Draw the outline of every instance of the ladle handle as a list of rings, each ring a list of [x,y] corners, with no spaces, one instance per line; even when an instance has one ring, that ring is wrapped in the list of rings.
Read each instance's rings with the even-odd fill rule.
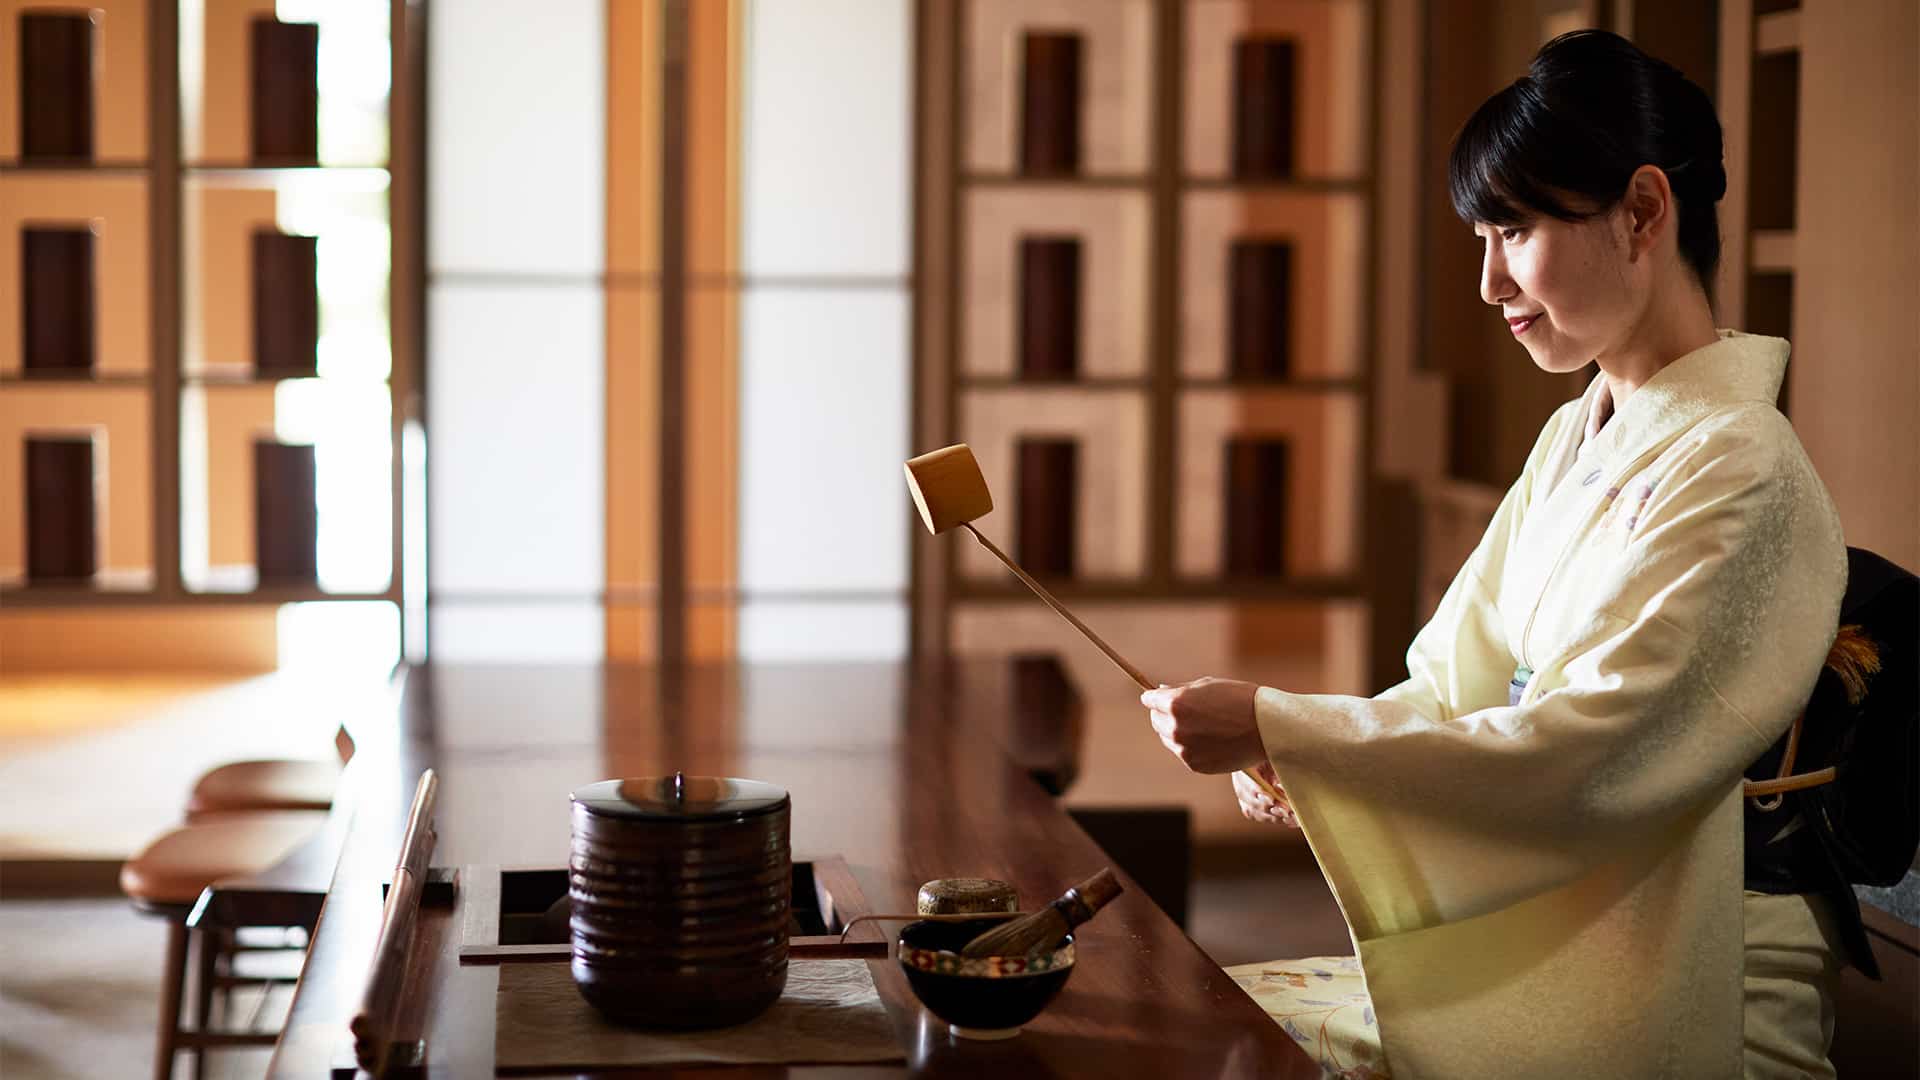
[[[1143,690],[1157,689],[1157,685],[1122,657],[1095,632],[1067,609],[1043,586],[1028,574],[969,522],[963,522],[962,526],[970,532],[980,544],[996,557],[1043,601],[1095,645]],[[1246,769],[1244,773],[1273,799],[1280,802],[1285,797],[1253,769]]]
[[[1095,632],[1067,609],[1043,586],[1028,574],[970,523],[961,523],[978,542],[997,558],[1044,602],[1094,644],[1116,665],[1144,690],[1156,689],[1157,685],[1126,660]]]

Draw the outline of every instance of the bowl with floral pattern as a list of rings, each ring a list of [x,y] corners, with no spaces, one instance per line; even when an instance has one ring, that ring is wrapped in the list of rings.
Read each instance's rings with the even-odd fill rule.
[[[1070,976],[1076,959],[1073,935],[1066,935],[1051,949],[1020,957],[962,957],[958,951],[979,934],[1003,924],[1000,920],[985,919],[959,922],[915,922],[900,930],[898,957],[912,991],[928,1010],[945,1022],[956,1037],[984,1040],[1013,1038],[1053,1000]]]

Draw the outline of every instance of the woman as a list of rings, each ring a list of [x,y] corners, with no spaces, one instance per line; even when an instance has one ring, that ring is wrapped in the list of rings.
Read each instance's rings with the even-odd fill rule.
[[[1741,771],[1779,737],[1808,697],[1832,639],[1847,566],[1837,515],[1788,423],[1775,407],[1788,343],[1714,329],[1706,291],[1720,248],[1714,206],[1725,190],[1720,127],[1705,93],[1615,34],[1569,33],[1543,46],[1526,75],[1485,103],[1459,133],[1449,165],[1454,208],[1485,243],[1480,287],[1542,370],[1564,374],[1596,360],[1601,374],[1550,419],[1483,538],[1408,651],[1409,679],[1373,698],[1299,694],[1214,677],[1141,695],[1162,742],[1195,772],[1261,770],[1290,806],[1235,778],[1248,814],[1302,826],[1351,928],[1369,1001],[1331,1065],[1410,1076],[1737,1076],[1826,1074],[1834,962],[1818,911],[1805,896],[1742,897]],[[1379,1052],[1366,1046],[1376,1014]]]

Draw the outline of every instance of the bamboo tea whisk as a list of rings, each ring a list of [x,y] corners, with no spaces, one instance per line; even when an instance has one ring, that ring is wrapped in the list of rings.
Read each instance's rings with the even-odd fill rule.
[[[1051,593],[980,532],[973,522],[993,510],[993,502],[987,483],[969,446],[965,443],[948,446],[911,459],[903,465],[908,485],[922,520],[931,533],[938,535],[958,526],[965,529],[1029,589],[1099,649],[1143,690],[1153,690],[1158,686],[1062,604]],[[1247,775],[1277,801],[1283,796],[1256,773],[1248,769]]]
[[[1103,869],[1066,891],[1062,896],[1043,908],[980,934],[960,950],[962,957],[1025,956],[1035,951],[1051,949],[1073,928],[1090,919],[1103,907],[1124,890],[1110,868]]]

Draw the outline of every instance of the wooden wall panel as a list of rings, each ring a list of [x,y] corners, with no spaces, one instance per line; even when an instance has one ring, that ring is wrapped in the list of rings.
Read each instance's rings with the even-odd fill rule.
[[[1286,243],[1292,250],[1288,353],[1291,375],[1303,379],[1347,377],[1362,372],[1366,208],[1358,196],[1287,193],[1244,195],[1222,192],[1199,192],[1186,198],[1183,243],[1184,292],[1181,298],[1181,372],[1189,378],[1219,378],[1228,374],[1231,331],[1228,317],[1234,244],[1258,240]]]
[[[1310,177],[1352,177],[1364,173],[1370,155],[1365,140],[1371,89],[1366,78],[1368,49],[1366,4],[1307,2],[1290,0],[1194,0],[1187,8],[1184,170],[1194,176],[1222,177],[1233,171],[1234,119],[1239,96],[1234,85],[1236,41],[1286,40],[1294,43],[1295,114],[1292,173]]]
[[[253,443],[260,438],[273,436],[275,429],[275,394],[273,385],[210,386],[199,392],[204,402],[208,560],[211,567],[221,568],[257,565],[253,473]]]
[[[1012,511],[1017,494],[1017,441],[1022,438],[1070,438],[1078,442],[1080,463],[1073,516],[1082,525],[1075,538],[1074,568],[1079,579],[1128,581],[1146,573],[1147,459],[1147,404],[1143,394],[1128,390],[1057,387],[1019,388],[968,391],[959,402],[957,426],[973,449],[999,509],[981,522],[981,529],[1005,549],[1018,529]],[[977,544],[958,545],[958,561],[965,577],[985,582],[1012,581],[1000,564]]]
[[[1092,175],[1144,175],[1148,170],[1151,104],[1155,79],[1152,46],[1152,5],[1142,0],[975,0],[966,6],[965,114],[970,122],[963,134],[967,169],[980,172],[1009,173],[1016,171],[1021,127],[1023,37],[1031,31],[1076,34],[1083,41],[1079,171]]]
[[[1083,377],[1137,376],[1146,374],[1149,253],[1148,204],[1143,194],[1123,191],[987,191],[971,195],[965,206],[965,261],[961,286],[962,368],[966,374],[1010,377],[1018,371],[1020,255],[1025,239],[1078,239],[1080,246],[1079,336]]]
[[[1362,465],[1360,399],[1348,395],[1312,394],[1291,391],[1197,390],[1186,393],[1179,408],[1176,504],[1181,508],[1175,527],[1175,569],[1183,577],[1204,580],[1222,575],[1227,513],[1223,498],[1226,489],[1228,440],[1238,437],[1285,438],[1291,446],[1287,492],[1292,503],[1284,514],[1289,574],[1312,577],[1345,575],[1357,571],[1358,497]]]
[[[25,567],[25,538],[20,516],[24,505],[24,440],[28,430],[102,427],[105,431],[96,454],[104,457],[106,491],[99,563],[102,570],[119,578],[151,571],[153,564],[153,519],[151,443],[151,407],[146,389],[135,386],[27,385],[8,386],[0,395],[0,521],[8,524],[0,530],[0,580],[20,577]]]
[[[103,164],[134,164],[148,160],[148,0],[87,0],[83,3],[42,0],[0,0],[0,117],[0,162],[18,161],[21,151],[21,111],[19,99],[19,18],[22,12],[97,12],[95,38],[98,45],[92,131],[93,161]]]
[[[274,0],[204,0],[200,107],[195,115],[189,99],[182,103],[190,112],[183,119],[183,153],[188,162],[242,163],[250,160],[252,124],[251,27],[256,18],[273,18],[275,9]],[[183,78],[191,84],[195,73],[186,72]]]
[[[103,374],[145,373],[150,367],[149,222],[146,181],[137,177],[11,174],[0,174],[0,374],[18,374],[22,368],[24,282],[21,278],[25,224],[92,227],[96,233],[94,254],[96,372]]]
[[[1920,305],[1914,304],[1914,282],[1920,279],[1920,130],[1911,121],[1920,92],[1920,70],[1914,63],[1914,43],[1920,39],[1920,8],[1907,0],[1807,0],[1802,5],[1802,69],[1798,216],[1794,297],[1794,362],[1789,364],[1794,424],[1840,511],[1849,544],[1870,548],[1910,569],[1920,568],[1920,439],[1915,438],[1913,417],[1920,413]]]
[[[183,229],[185,275],[182,283],[187,305],[183,327],[182,370],[242,375],[252,371],[256,335],[252,235],[259,230],[277,230],[278,194],[272,187],[235,187],[194,183],[187,185]]]

